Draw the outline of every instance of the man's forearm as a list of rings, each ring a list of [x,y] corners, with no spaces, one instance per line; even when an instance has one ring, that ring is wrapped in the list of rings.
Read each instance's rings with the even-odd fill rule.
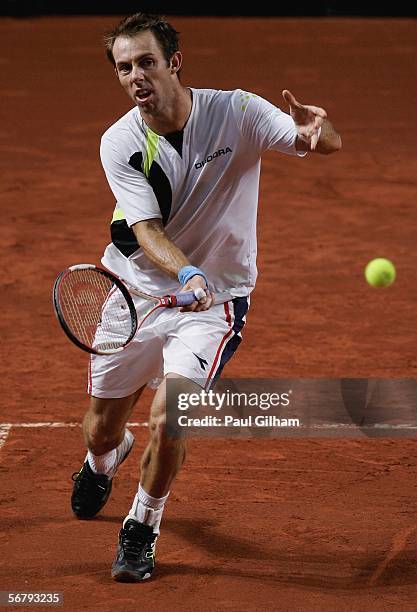
[[[139,222],[132,226],[132,228],[139,243],[149,260],[169,276],[176,278],[180,269],[185,266],[190,265],[189,261],[182,251],[169,239],[165,232],[161,222],[158,218]]]

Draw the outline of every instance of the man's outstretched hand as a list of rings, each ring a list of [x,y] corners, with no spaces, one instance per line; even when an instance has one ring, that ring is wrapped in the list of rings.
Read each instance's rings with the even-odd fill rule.
[[[284,99],[288,104],[290,108],[290,114],[294,121],[299,135],[302,139],[310,144],[310,149],[315,150],[320,134],[320,129],[327,116],[326,111],[322,108],[310,105],[303,105],[297,101],[293,94],[288,90],[283,90],[282,93]]]

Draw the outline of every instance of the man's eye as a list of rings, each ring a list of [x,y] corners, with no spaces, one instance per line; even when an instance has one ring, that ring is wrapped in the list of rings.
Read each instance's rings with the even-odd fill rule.
[[[150,67],[153,66],[154,62],[152,59],[146,59],[142,61],[142,65],[146,67]]]
[[[125,73],[130,71],[130,66],[126,65],[122,65],[119,67],[119,71]]]

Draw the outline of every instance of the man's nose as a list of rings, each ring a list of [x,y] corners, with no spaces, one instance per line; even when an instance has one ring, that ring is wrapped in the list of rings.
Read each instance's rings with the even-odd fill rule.
[[[142,82],[144,78],[144,74],[142,69],[141,68],[137,66],[133,66],[132,69],[130,77],[131,77],[131,82],[137,84],[141,83]]]

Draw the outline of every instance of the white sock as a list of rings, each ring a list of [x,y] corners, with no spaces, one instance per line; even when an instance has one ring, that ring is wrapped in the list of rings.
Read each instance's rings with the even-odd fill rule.
[[[102,474],[107,475],[111,469],[114,465],[116,458],[116,448],[101,455],[94,455],[89,449],[87,453],[87,458],[90,466],[93,472],[97,474]]]
[[[151,496],[140,486],[128,515],[123,524],[129,519],[133,519],[139,522],[152,527],[155,534],[159,534],[159,530],[165,503],[170,493],[160,498],[155,498]]]
[[[168,492],[164,497],[158,498],[153,497],[146,492],[142,487],[140,483],[139,485],[138,492],[138,496],[139,500],[143,505],[155,510],[162,509],[170,493]]]
[[[123,439],[121,443],[115,448],[101,455],[95,455],[88,449],[86,459],[87,459],[91,468],[94,473],[99,474],[109,475],[113,470],[115,466],[117,458],[117,452],[122,446],[125,442],[127,435],[127,430],[125,430],[125,434]]]

